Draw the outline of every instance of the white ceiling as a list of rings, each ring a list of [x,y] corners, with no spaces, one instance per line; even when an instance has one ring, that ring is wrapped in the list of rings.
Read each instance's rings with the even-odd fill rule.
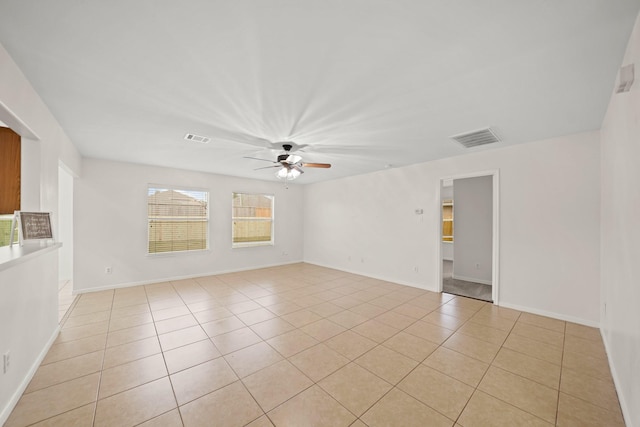
[[[269,164],[242,158],[246,156],[274,159],[279,152],[266,149],[266,141],[291,141],[309,145],[301,154],[306,162],[332,162],[332,169],[310,169],[296,182],[309,183],[451,156],[600,128],[630,32],[640,6],[639,0],[181,0],[55,0],[0,0],[0,40],[84,156],[166,166],[276,181],[273,170],[252,170]],[[467,150],[447,138],[452,135],[488,126],[495,128],[505,142]],[[184,141],[186,132],[207,136],[213,139],[208,145]]]

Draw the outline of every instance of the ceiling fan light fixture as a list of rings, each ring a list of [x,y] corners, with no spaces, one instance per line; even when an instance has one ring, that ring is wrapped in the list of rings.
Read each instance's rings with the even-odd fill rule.
[[[300,162],[302,159],[302,157],[298,155],[289,155],[286,160],[288,163],[293,164]]]
[[[285,167],[281,167],[276,174],[277,178],[289,181],[293,180],[297,178],[302,174],[299,170],[293,168],[289,169]]]

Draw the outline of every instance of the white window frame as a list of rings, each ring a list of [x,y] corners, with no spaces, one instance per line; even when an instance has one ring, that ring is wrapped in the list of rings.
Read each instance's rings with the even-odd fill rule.
[[[146,197],[147,227],[146,255],[151,257],[164,256],[168,256],[184,254],[189,254],[208,251],[210,246],[210,193],[208,189],[193,187],[185,187],[172,185],[156,184],[148,183],[146,189]],[[203,220],[206,229],[204,235],[206,240],[204,248],[165,251],[159,252],[150,252],[149,250],[151,234],[150,231],[150,223],[152,220],[149,214],[149,197],[151,188],[152,189],[170,190],[180,192],[184,194],[193,193],[204,193],[206,196],[206,216]],[[183,221],[189,221],[188,217]]]
[[[232,248],[241,248],[261,246],[275,246],[275,195],[266,193],[258,193],[234,191],[231,198],[231,238]],[[264,221],[271,221],[271,228],[270,233],[271,237],[270,241],[246,242],[234,242],[234,221],[256,221],[258,217],[248,217],[243,219],[242,217],[234,217],[234,209],[233,202],[235,194],[262,196],[270,198],[271,202],[271,218],[264,217]]]
[[[13,221],[14,215],[15,214],[0,214],[0,221],[6,221],[10,223]],[[18,243],[18,236],[17,227],[16,230],[14,234],[14,243]],[[2,245],[5,246],[10,246],[11,242],[8,242],[7,245]]]

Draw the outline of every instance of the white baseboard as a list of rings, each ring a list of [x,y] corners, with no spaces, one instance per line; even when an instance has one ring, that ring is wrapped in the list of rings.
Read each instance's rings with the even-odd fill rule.
[[[583,325],[593,327],[600,328],[599,322],[575,317],[530,307],[513,304],[501,301],[495,301],[494,304],[507,308],[539,315]],[[305,260],[304,262],[310,264],[333,269],[372,278],[413,287],[433,292],[440,292],[436,287],[432,288],[414,283],[404,282],[393,278],[373,275],[368,273],[364,273],[354,270],[328,265],[318,262]]]
[[[530,307],[513,304],[506,302],[500,301],[499,306],[516,310],[530,313],[565,321],[567,321],[578,324],[591,327],[600,328],[600,323],[598,322],[557,313]]]
[[[120,283],[98,287],[75,289],[72,291],[73,295],[125,288],[143,285],[146,285],[163,282],[197,278],[202,277],[240,272],[245,271],[285,266],[305,262],[301,260],[294,260],[281,263],[277,263],[236,269],[225,270],[221,270],[190,275],[167,277],[169,278],[159,278],[141,281]]]
[[[55,329],[42,350],[27,372],[20,384],[5,406],[0,412],[0,425],[4,425],[26,389],[57,337],[60,331],[60,326],[58,325]]]
[[[575,317],[548,311],[501,301],[495,301],[494,304],[507,308],[548,317],[560,320],[566,321],[591,327],[600,328],[599,322]],[[357,271],[329,265],[318,262],[305,260],[304,262],[310,264],[364,276],[417,288],[433,292],[439,292],[437,288],[431,288],[414,283],[410,283],[397,280],[393,278],[373,275]]]
[[[629,407],[625,398],[625,395],[621,393],[622,390],[620,378],[615,365],[613,362],[611,355],[610,348],[607,338],[603,330],[600,329],[601,336],[603,341],[606,353],[614,384],[623,416],[626,426],[631,427],[639,427],[633,423],[630,412]]]
[[[303,261],[304,263],[346,272],[352,274],[360,275],[366,277],[384,281],[403,285],[420,289],[433,292],[439,292],[437,288],[433,286],[433,288],[416,283],[399,280],[392,278],[384,276],[373,275],[369,273],[364,273],[356,270],[336,267],[313,261]]]
[[[487,280],[469,277],[456,275],[452,275],[452,278],[458,280],[466,281],[471,282],[483,284],[491,286],[492,284],[491,280]]]

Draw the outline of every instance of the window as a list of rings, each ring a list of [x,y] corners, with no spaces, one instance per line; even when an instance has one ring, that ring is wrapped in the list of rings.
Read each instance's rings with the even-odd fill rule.
[[[443,200],[442,207],[442,242],[453,242],[453,201],[450,199],[446,200]]]
[[[273,218],[274,196],[271,195],[259,194],[233,193],[232,204],[232,247],[240,247],[273,244]]]
[[[204,191],[173,188],[149,185],[147,194],[148,210],[148,254],[202,250],[208,249],[208,192]]]
[[[6,246],[10,244],[11,226],[13,222],[13,215],[0,215],[0,246]],[[14,243],[18,243],[18,237],[17,222],[14,231]]]

